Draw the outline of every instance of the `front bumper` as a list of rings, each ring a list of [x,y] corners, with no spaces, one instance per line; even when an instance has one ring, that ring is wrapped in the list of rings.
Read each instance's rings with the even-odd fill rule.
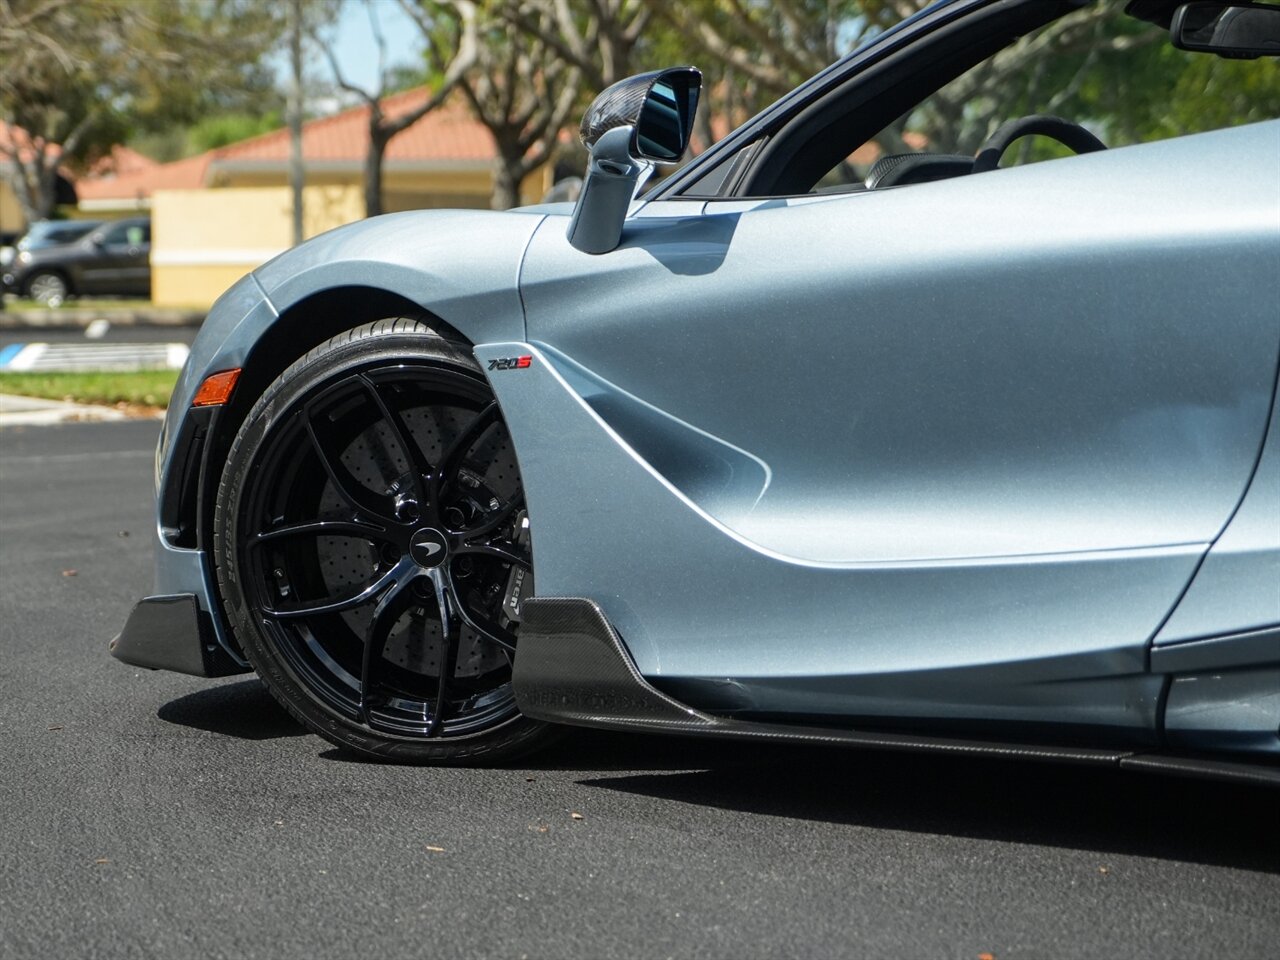
[[[155,568],[154,595],[139,601],[121,632],[110,644],[111,654],[121,661],[150,669],[167,669],[198,676],[215,677],[250,671],[218,616],[208,554],[200,548],[199,511],[207,464],[206,436],[213,428],[218,408],[192,410],[191,399],[206,375],[216,370],[242,366],[253,340],[233,333],[241,323],[260,314],[274,316],[274,311],[251,274],[232,286],[211,309],[197,337],[176,385],[156,453],[156,523],[152,530]]]
[[[209,614],[200,609],[195,595],[187,593],[145,598],[135,605],[122,631],[109,643],[112,656],[125,663],[154,670],[168,670],[203,677],[220,677],[246,672],[216,641]]]

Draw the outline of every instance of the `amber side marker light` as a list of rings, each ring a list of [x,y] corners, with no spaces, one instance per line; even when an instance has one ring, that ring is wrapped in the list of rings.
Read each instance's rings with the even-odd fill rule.
[[[240,367],[212,374],[205,379],[198,390],[192,402],[192,407],[215,406],[225,404],[230,397],[241,372]]]

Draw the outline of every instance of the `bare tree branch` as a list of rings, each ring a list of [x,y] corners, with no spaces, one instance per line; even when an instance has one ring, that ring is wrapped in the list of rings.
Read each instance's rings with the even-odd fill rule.
[[[575,28],[569,39],[557,39],[557,18],[569,10],[569,5],[555,1],[516,7],[507,0],[497,0],[484,8],[485,19],[481,31],[486,39],[474,65],[461,80],[460,87],[477,119],[491,131],[495,144],[493,207],[501,209],[518,204],[521,181],[553,158],[560,133],[578,104],[583,71],[563,53],[581,39]]]
[[[527,35],[538,39],[563,60],[575,67],[591,87],[601,89],[630,74],[634,48],[652,14],[652,0],[578,0],[576,5],[568,0],[499,0],[495,5],[498,16]]]
[[[386,68],[386,43],[378,19],[370,6],[370,23],[378,49],[378,85],[376,90],[367,90],[347,80],[338,64],[332,43],[317,34],[315,38],[324,54],[338,87],[360,97],[369,109],[369,148],[365,163],[365,204],[367,217],[382,213],[382,171],[385,154],[391,140],[441,106],[458,85],[464,75],[476,61],[480,48],[477,32],[478,9],[474,0],[447,0],[436,5],[437,14],[450,18],[452,44],[447,54],[440,49],[445,33],[421,5],[407,0],[397,0],[400,7],[419,29],[427,45],[429,58],[442,72],[441,80],[418,107],[390,117],[386,116],[384,106],[389,81]]]

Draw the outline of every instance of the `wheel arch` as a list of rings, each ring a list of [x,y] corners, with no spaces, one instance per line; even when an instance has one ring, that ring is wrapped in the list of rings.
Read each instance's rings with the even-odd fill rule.
[[[235,283],[214,304],[192,346],[162,432],[157,461],[158,535],[175,557],[188,550],[193,558],[207,557],[213,534],[212,517],[229,447],[263,390],[296,359],[340,332],[376,320],[403,315],[418,320],[471,350],[473,344],[524,339],[525,320],[518,282],[524,255],[545,214],[472,210],[420,210],[371,218],[325,233],[283,253]],[[231,651],[235,643],[224,634],[204,559],[185,564],[171,558],[157,561],[157,579],[172,593],[176,584],[202,595],[214,618],[219,638]],[[212,373],[234,368],[243,370],[232,399],[225,407],[192,409],[190,405],[202,381]]]
[[[38,265],[27,273],[22,282],[22,290],[29,298],[31,294],[31,283],[37,277],[43,274],[50,274],[58,277],[65,283],[67,295],[72,295],[76,293],[77,285],[73,279],[69,270],[63,266],[52,266]]]
[[[204,451],[198,508],[198,543],[211,543],[217,491],[230,447],[244,420],[267,387],[299,357],[345,330],[381,319],[403,316],[424,322],[443,337],[465,347],[469,351],[474,344],[454,326],[409,296],[378,286],[350,284],[323,289],[297,299],[281,309],[275,321],[261,333],[245,357],[233,397],[211,424]]]
[[[216,305],[196,346],[200,376],[237,365],[242,371],[235,396],[221,418],[218,434],[234,433],[266,386],[298,357],[342,331],[379,319],[404,315],[427,323],[442,335],[468,347],[488,341],[524,338],[524,308],[518,291],[520,267],[529,242],[545,216],[482,211],[410,211],[372,218],[316,237],[256,269],[239,294],[227,291],[233,302],[222,310]],[[268,309],[247,316],[238,307],[265,298]],[[185,385],[194,394],[195,382]]]

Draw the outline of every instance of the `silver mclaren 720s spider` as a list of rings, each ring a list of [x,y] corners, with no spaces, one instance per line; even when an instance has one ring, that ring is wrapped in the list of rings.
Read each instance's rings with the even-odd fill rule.
[[[125,663],[210,677],[250,671],[310,730],[357,754],[406,762],[493,763],[533,750],[563,725],[878,748],[992,754],[1280,782],[1280,119],[1146,141],[1054,109],[1077,100],[1037,63],[1037,36],[1099,10],[1079,0],[946,0],[879,34],[665,177],[688,151],[702,77],[689,66],[634,76],[603,91],[581,122],[589,163],[578,200],[501,212],[428,210],[381,216],[329,232],[280,255],[231,287],[207,316],[173,397],[156,456],[156,594],[139,601],[111,649]],[[1158,49],[1248,75],[1280,52],[1280,4],[1134,0],[1101,8],[1136,31],[1167,30]],[[980,82],[992,66],[1032,73],[990,123],[993,89]],[[1153,47],[1115,44],[1105,60]]]

